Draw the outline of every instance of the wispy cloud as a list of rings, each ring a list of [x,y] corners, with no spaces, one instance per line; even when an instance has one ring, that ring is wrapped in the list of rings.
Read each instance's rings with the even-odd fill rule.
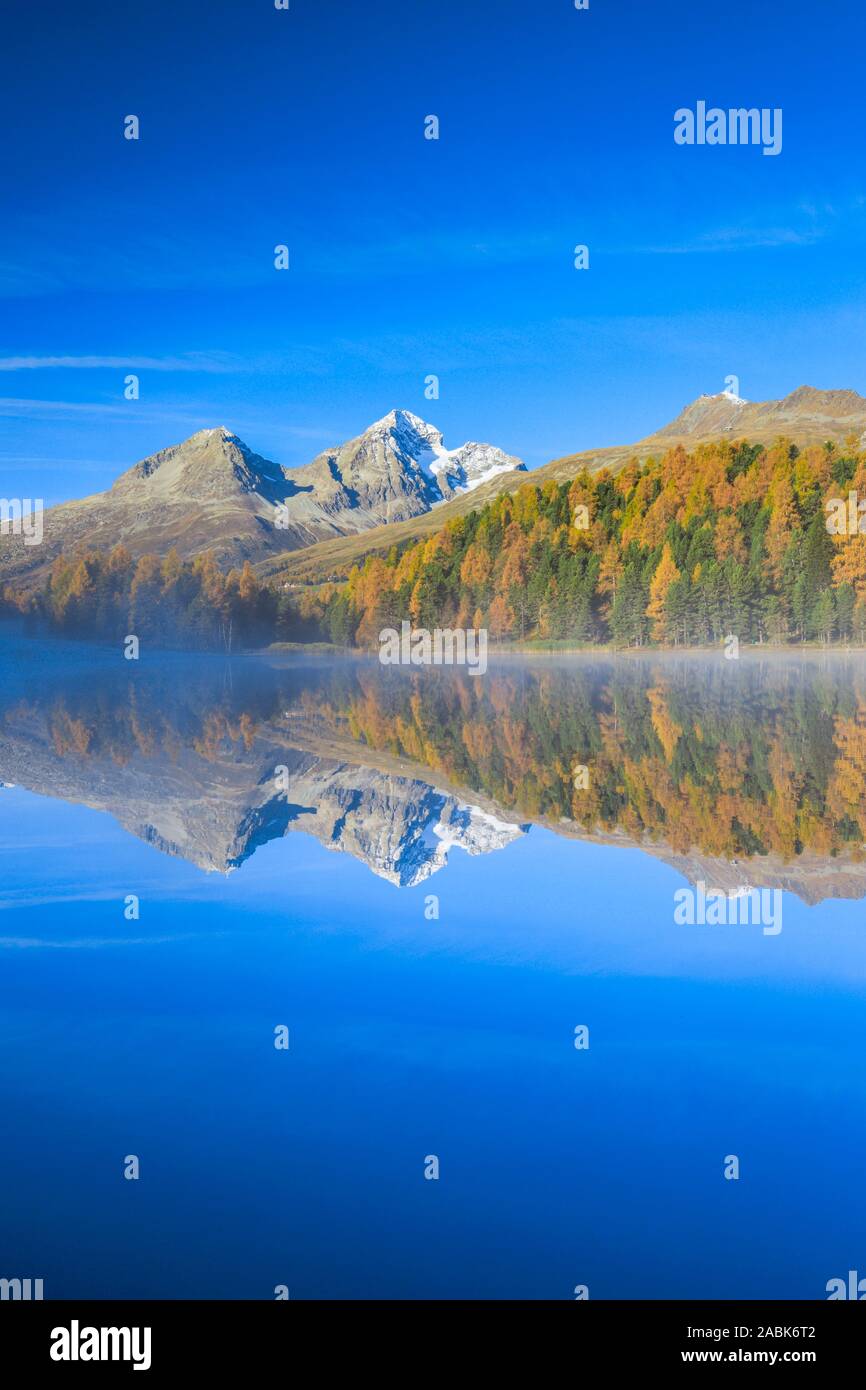
[[[743,251],[755,249],[812,246],[824,239],[825,232],[817,226],[799,230],[795,228],[782,226],[758,228],[741,227],[721,228],[700,235],[678,244],[647,246],[636,248],[641,254],[687,255],[705,253],[719,253]]]
[[[108,416],[127,419],[132,423],[140,423],[143,419],[166,418],[171,412],[160,412],[156,415],[133,408],[127,403],[83,402],[25,398],[0,397],[0,416],[16,418],[46,417],[53,418],[70,418]],[[185,416],[186,421],[192,421],[198,417]]]
[[[16,356],[0,358],[0,371],[9,372],[24,370],[65,369],[133,369],[167,372],[195,372],[223,374],[254,370],[253,365],[229,354],[217,353],[191,352],[177,356],[156,357],[138,356]]]
[[[417,230],[399,238],[383,234],[382,239],[361,240],[348,246],[344,242],[330,244],[311,252],[308,257],[298,256],[299,268],[330,277],[351,275],[364,276],[411,274],[428,271],[434,265],[440,272],[444,267],[481,270],[488,267],[547,261],[564,254],[571,243],[567,235],[559,236],[549,227],[518,230],[504,234],[494,229],[470,229],[458,232],[444,231],[420,225]]]
[[[155,407],[144,409],[138,404],[56,400],[31,398],[0,397],[0,417],[50,420],[63,419],[72,420],[108,418],[123,421],[135,426],[145,423],[157,423],[193,431],[225,425],[237,431],[261,429],[264,417],[259,413],[254,416],[206,403],[188,403],[185,410]],[[296,425],[279,418],[274,427],[287,436],[304,440],[334,442],[333,426]],[[9,456],[13,462],[62,462],[54,459]]]
[[[618,248],[622,252],[632,251],[647,254],[679,255],[738,252],[759,249],[774,249],[812,246],[834,237],[841,227],[848,232],[859,217],[861,221],[866,199],[859,193],[843,200],[841,204],[822,199],[804,199],[792,207],[772,210],[773,220],[710,228],[687,237],[677,242]]]
[[[34,465],[61,468],[73,467],[81,471],[103,471],[105,467],[105,461],[85,458],[57,457],[42,455],[0,455],[0,470],[6,471],[25,470],[30,470]]]
[[[190,939],[190,933],[134,938],[126,937],[64,939],[9,937],[0,937],[0,948],[5,949],[51,948],[74,949],[89,949],[111,947],[124,947],[148,945],[152,946]]]

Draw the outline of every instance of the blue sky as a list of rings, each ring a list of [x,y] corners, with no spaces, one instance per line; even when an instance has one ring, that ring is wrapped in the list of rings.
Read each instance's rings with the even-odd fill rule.
[[[442,0],[425,7],[385,0],[293,0],[287,13],[262,0],[88,7],[87,27],[74,7],[54,1],[7,14],[0,102],[5,203],[0,229],[0,493],[57,500],[101,489],[134,460],[208,425],[228,424],[259,452],[296,465],[399,405],[438,423],[452,447],[471,437],[496,443],[536,465],[570,450],[637,439],[734,373],[749,400],[779,396],[804,383],[866,390],[864,251],[866,117],[860,95],[864,17],[852,0],[761,6],[736,0],[697,17],[691,0],[594,0],[580,13],[570,0]],[[703,99],[711,105],[782,108],[783,153],[770,159],[755,147],[677,147],[673,111]],[[123,117],[134,112],[142,122],[139,142],[123,140]],[[126,373],[140,375],[140,400],[122,399]],[[291,270],[274,271],[273,247],[290,246]],[[575,244],[590,246],[590,271],[573,269]],[[424,377],[440,376],[440,400],[424,400]],[[422,138],[427,114],[441,120],[439,141]]]

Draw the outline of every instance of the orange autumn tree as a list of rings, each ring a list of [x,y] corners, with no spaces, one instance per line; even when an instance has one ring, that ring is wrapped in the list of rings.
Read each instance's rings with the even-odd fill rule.
[[[682,576],[674,561],[670,544],[664,546],[661,558],[650,585],[650,600],[646,611],[653,624],[652,636],[657,640],[663,641],[667,634],[665,607],[667,596],[671,585]]]

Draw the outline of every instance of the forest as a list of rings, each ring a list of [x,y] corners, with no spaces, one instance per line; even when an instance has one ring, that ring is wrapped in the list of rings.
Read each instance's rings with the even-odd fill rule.
[[[304,728],[321,748],[357,746],[361,765],[370,749],[434,772],[470,800],[483,793],[501,809],[560,831],[566,822],[590,831],[654,840],[683,855],[694,849],[722,858],[775,854],[788,863],[804,853],[862,863],[866,838],[866,677],[859,665],[840,681],[814,663],[754,663],[738,673],[734,700],[725,662],[599,659],[599,664],[504,666],[477,682],[464,672],[397,670],[369,663],[321,662],[307,668],[300,679],[293,663],[256,670],[249,663],[220,684],[194,663],[178,681],[175,668],[152,663],[131,683],[115,665],[100,683],[26,688],[4,698],[0,720],[8,736],[36,737],[61,760],[107,760],[121,768],[139,757],[177,763],[185,749],[213,763],[247,761],[255,781],[281,741],[290,746]]]
[[[851,448],[837,449],[832,443],[801,450],[783,440],[771,448],[720,442],[688,454],[680,447],[641,466],[635,461],[617,473],[581,474],[569,484],[526,485],[449,524],[433,536],[383,557],[372,557],[349,574],[347,583],[299,597],[299,616],[316,621],[334,642],[373,646],[380,629],[408,616],[416,626],[486,627],[494,642],[559,641],[588,644],[689,646],[711,644],[732,633],[745,642],[866,642],[866,534],[829,534],[828,518],[852,492],[866,497],[866,456],[851,440]]]
[[[136,634],[142,644],[172,648],[228,651],[265,645],[273,640],[278,610],[276,594],[259,583],[249,564],[223,574],[209,553],[183,563],[174,550],[164,557],[145,555],[135,561],[124,545],[118,544],[107,553],[86,549],[56,558],[44,586],[35,590],[6,585],[0,598],[0,612],[23,619],[31,632],[49,631],[69,637],[121,642],[127,634]]]
[[[177,555],[132,557],[121,543],[108,554],[85,549],[56,559],[44,584],[35,590],[7,585],[0,596],[2,611],[64,635],[120,641],[128,632],[156,645],[232,650],[283,641],[320,641],[375,651],[381,630],[408,620],[417,628],[486,628],[493,643],[606,644],[623,647],[708,645],[732,634],[745,643],[866,643],[866,535],[828,524],[830,516],[847,515],[852,495],[866,497],[866,454],[853,438],[844,448],[830,443],[801,450],[783,439],[770,447],[723,441],[687,453],[681,446],[643,464],[633,461],[618,472],[581,473],[569,483],[526,484],[448,523],[431,536],[368,558],[339,581],[309,586],[260,581],[249,564],[224,575],[209,554],[184,562]]]

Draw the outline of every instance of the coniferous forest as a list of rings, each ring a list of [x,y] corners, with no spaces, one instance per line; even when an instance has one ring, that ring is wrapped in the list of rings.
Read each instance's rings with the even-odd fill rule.
[[[691,455],[679,447],[642,465],[635,460],[618,472],[582,473],[569,483],[525,484],[424,538],[368,559],[334,582],[303,585],[261,581],[249,564],[222,574],[209,554],[184,562],[177,555],[132,557],[121,544],[108,553],[83,550],[57,558],[40,588],[5,587],[2,610],[66,635],[115,640],[130,632],[156,645],[230,650],[282,641],[319,641],[374,650],[381,630],[408,620],[417,628],[486,628],[494,643],[608,644],[624,647],[706,645],[733,634],[745,643],[866,643],[866,535],[839,533],[828,523],[851,493],[866,498],[866,455],[852,438],[847,448],[828,444],[800,450],[783,439],[768,448],[724,441],[700,447]]]

